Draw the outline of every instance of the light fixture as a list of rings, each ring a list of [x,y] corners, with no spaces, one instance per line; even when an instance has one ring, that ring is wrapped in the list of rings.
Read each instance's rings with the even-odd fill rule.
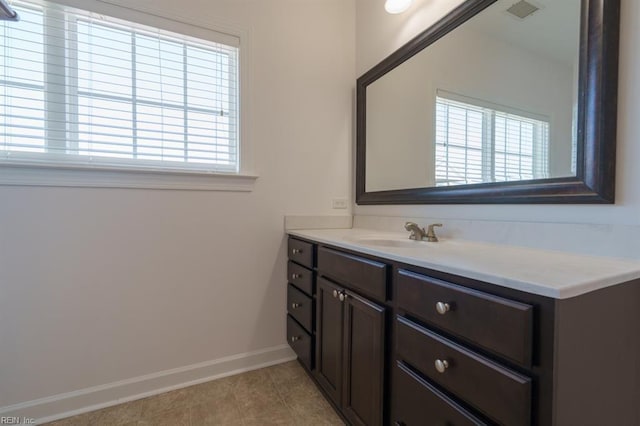
[[[4,0],[0,0],[0,20],[4,20],[17,21],[19,20],[19,17],[16,11],[14,11],[8,3]]]
[[[398,14],[403,12],[407,10],[411,6],[412,0],[386,0],[385,5],[385,9],[388,13],[393,14]]]

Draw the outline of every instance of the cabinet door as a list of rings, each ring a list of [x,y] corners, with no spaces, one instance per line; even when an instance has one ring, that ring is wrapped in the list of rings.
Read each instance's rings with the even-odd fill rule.
[[[384,348],[384,339],[385,309],[365,299],[346,291],[345,305],[344,332],[344,387],[342,403],[343,412],[353,425],[366,425],[373,426],[382,424],[383,406]]]
[[[319,383],[336,405],[340,405],[342,392],[343,368],[343,319],[344,315],[343,304],[338,297],[333,295],[341,292],[341,288],[320,277],[317,282],[316,321],[316,367],[315,374]]]

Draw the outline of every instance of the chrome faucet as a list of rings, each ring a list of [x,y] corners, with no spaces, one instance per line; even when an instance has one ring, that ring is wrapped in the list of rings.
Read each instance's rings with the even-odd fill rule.
[[[439,242],[434,230],[434,227],[442,227],[442,224],[429,224],[426,232],[424,228],[420,228],[416,223],[412,222],[405,222],[405,229],[411,232],[409,238],[413,240],[420,241],[425,240],[429,242]]]

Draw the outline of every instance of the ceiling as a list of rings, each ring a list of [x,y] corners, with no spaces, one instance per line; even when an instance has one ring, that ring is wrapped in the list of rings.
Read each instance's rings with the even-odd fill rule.
[[[523,19],[519,19],[505,11],[520,0],[500,0],[495,3],[465,24],[466,28],[476,30],[544,56],[557,61],[573,64],[577,59],[579,44],[580,18],[581,0],[526,0],[541,9]]]

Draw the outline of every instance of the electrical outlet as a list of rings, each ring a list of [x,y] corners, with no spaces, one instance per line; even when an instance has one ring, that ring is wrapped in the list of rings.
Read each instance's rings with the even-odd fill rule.
[[[334,209],[347,209],[347,199],[345,198],[336,198],[335,200],[334,198],[332,204],[333,208]]]

